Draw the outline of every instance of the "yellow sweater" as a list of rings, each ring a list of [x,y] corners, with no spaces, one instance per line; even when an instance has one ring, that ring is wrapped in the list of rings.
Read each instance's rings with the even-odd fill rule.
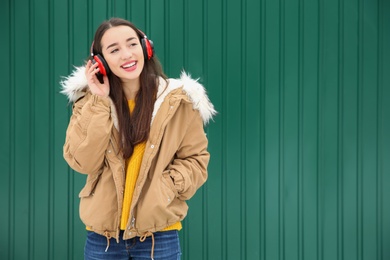
[[[146,142],[142,143],[138,144],[134,147],[134,151],[131,157],[127,160],[126,165],[126,175],[124,196],[122,213],[120,226],[121,230],[126,230],[127,222],[129,218],[130,211],[130,207],[135,186],[138,177],[143,156],[145,149]],[[174,224],[165,228],[164,231],[173,230],[179,230],[182,228],[181,221]],[[131,112],[134,110],[135,104],[134,100],[129,100],[128,103],[130,111]]]

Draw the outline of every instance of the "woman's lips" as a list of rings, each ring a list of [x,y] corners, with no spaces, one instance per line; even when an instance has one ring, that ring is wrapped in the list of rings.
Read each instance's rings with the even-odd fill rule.
[[[133,62],[128,62],[122,65],[121,68],[127,71],[132,71],[136,69],[137,62],[135,61],[131,61]]]

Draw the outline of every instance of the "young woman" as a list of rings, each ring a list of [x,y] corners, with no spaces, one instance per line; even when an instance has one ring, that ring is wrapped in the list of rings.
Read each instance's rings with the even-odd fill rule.
[[[73,113],[70,119],[63,151],[65,160],[76,171],[87,175],[86,183],[80,194],[80,216],[87,229],[87,236],[84,254],[85,259],[180,259],[180,246],[178,234],[188,210],[186,200],[190,199],[207,179],[207,168],[210,156],[207,150],[208,141],[203,128],[216,112],[209,100],[203,87],[199,83],[183,73],[180,79],[168,79],[164,74],[160,64],[153,52],[153,44],[146,36],[130,22],[116,17],[102,23],[96,31],[91,50],[91,58],[84,67],[79,67],[62,82],[63,92],[73,104]]]

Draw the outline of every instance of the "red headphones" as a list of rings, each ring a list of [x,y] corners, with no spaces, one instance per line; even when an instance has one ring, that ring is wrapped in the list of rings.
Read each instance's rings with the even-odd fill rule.
[[[153,57],[154,51],[154,46],[152,41],[148,39],[146,35],[142,32],[141,32],[143,36],[141,39],[141,44],[142,46],[145,59],[149,60]]]
[[[107,75],[110,73],[110,69],[107,63],[101,54],[94,54],[93,49],[94,42],[92,42],[91,49],[90,48],[91,55],[91,59],[93,64],[98,63],[99,71],[99,73],[97,74],[99,81],[103,82],[102,77],[103,75]],[[154,53],[154,49],[153,42],[147,38],[147,37],[141,30],[137,29],[137,30],[141,36],[141,45],[142,47],[145,60],[149,60],[153,57]]]

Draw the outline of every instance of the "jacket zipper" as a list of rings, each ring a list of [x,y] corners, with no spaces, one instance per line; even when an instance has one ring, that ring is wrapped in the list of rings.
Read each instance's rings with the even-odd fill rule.
[[[122,159],[119,155],[118,157],[118,151],[117,151],[114,143],[112,139],[113,138],[110,138],[110,142],[117,158],[120,160],[121,164],[121,166],[123,178],[125,178],[125,168],[123,158]],[[117,219],[117,223],[118,229],[119,231],[120,215],[118,214],[119,219]],[[121,191],[122,195],[123,195],[124,190]],[[119,243],[119,239],[117,239],[118,241]]]

